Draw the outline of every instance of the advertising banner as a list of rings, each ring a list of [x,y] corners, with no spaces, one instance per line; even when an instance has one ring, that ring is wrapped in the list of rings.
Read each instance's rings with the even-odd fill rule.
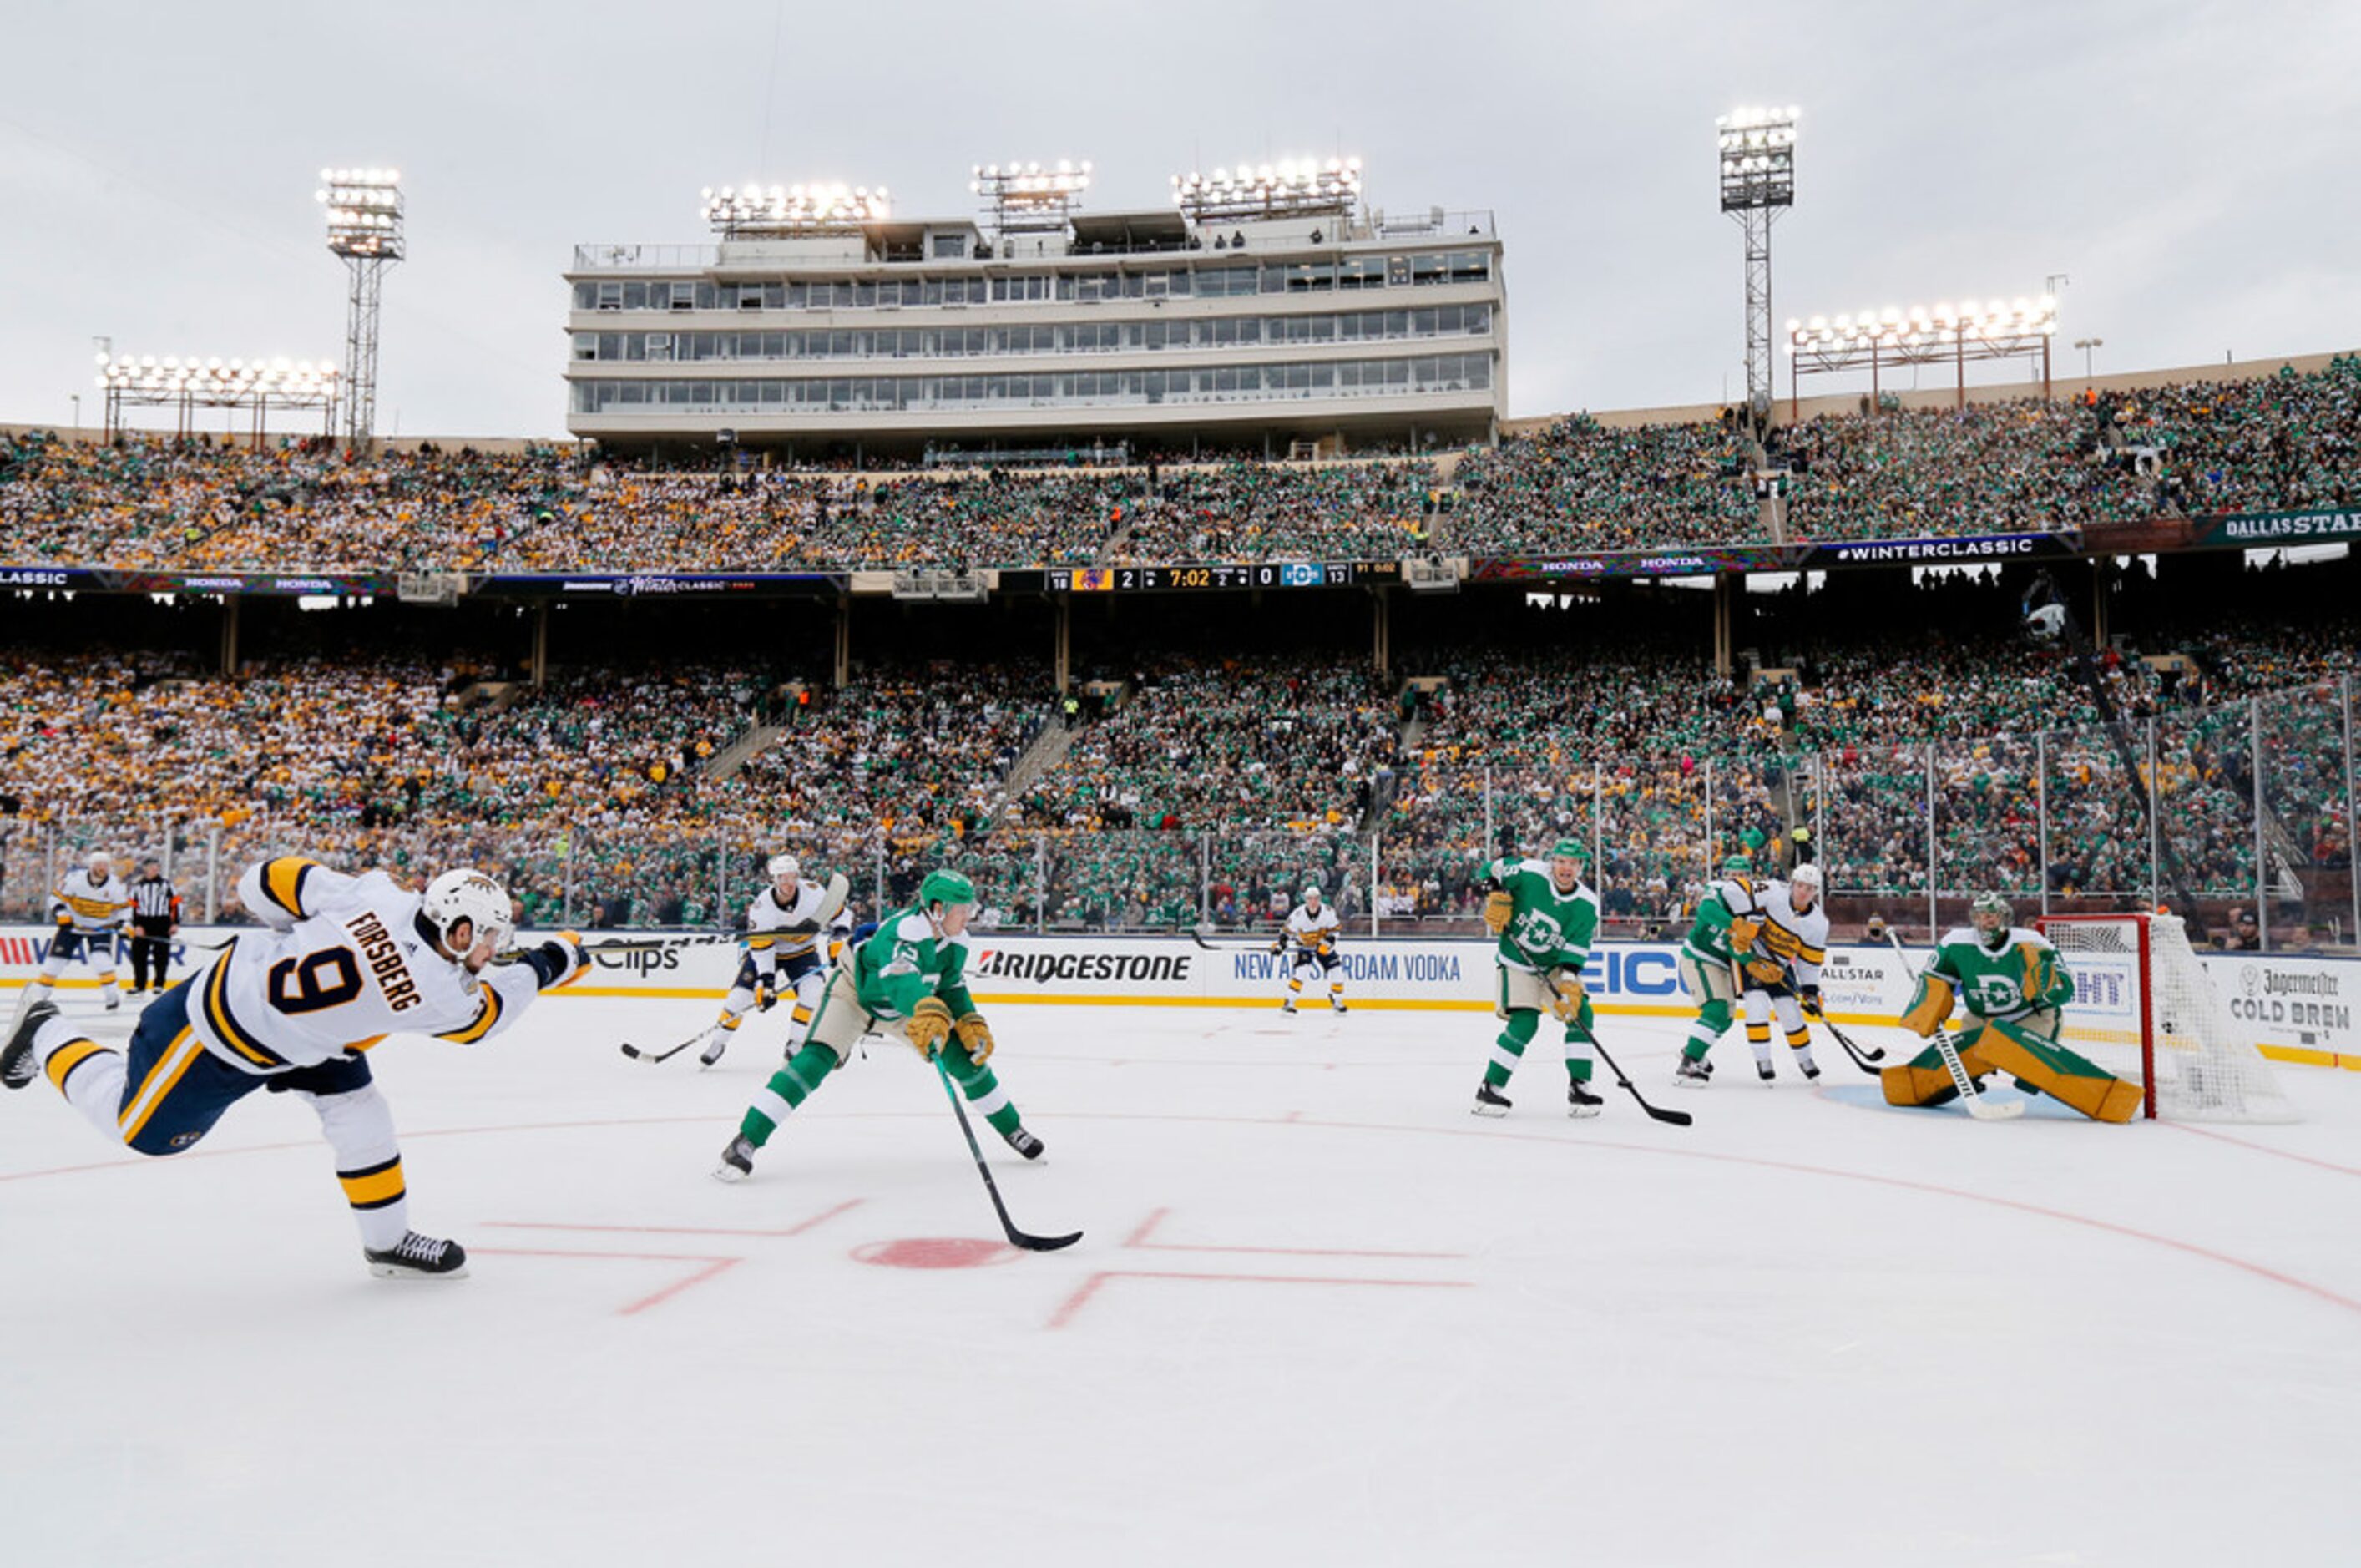
[[[1175,937],[1050,937],[979,932],[971,938],[970,988],[981,1004],[1274,1007],[1286,990],[1287,972],[1264,939],[1212,938],[1213,948]],[[2356,1025],[2361,959],[2209,953],[2201,959],[2233,1018],[2272,1059],[2361,1068],[2361,1027]],[[1496,982],[1492,944],[1477,939],[1350,939],[1338,948],[1348,1003],[1356,1010],[1490,1013]],[[741,949],[726,940],[596,955],[594,970],[559,994],[569,999],[625,998],[719,1001],[731,982]],[[1604,1016],[1687,1017],[1695,1012],[1682,990],[1674,944],[1609,942],[1595,951],[1583,977],[1597,1011]],[[1901,958],[1885,947],[1837,947],[1830,949],[1821,978],[1827,1013],[1846,1025],[1891,1026],[1907,1003],[1923,948]],[[2089,954],[2074,966],[2080,997],[2070,1026],[2091,1036],[2136,1042],[2139,1011],[2129,962]],[[13,993],[36,973],[49,951],[50,927],[0,927],[0,1017],[13,1009]],[[214,956],[209,948],[238,928],[189,928],[174,945],[170,977],[179,980]],[[69,965],[60,990],[94,989],[87,968]],[[1324,996],[1325,983],[1307,981],[1306,997]],[[543,940],[548,933],[524,933],[522,942]]]

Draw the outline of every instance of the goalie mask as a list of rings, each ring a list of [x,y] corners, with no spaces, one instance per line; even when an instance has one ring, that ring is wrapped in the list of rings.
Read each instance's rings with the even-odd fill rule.
[[[2013,910],[2008,901],[1996,893],[1988,893],[1976,897],[1971,907],[1971,923],[1982,948],[1997,952],[2006,942],[2013,922]]]

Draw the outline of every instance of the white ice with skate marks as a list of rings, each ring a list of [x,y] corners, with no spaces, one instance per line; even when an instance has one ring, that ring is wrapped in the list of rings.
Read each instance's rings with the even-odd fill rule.
[[[635,1563],[854,1556],[863,1563],[1863,1563],[2349,1562],[2361,1523],[2351,1476],[2361,1432],[2361,1076],[2282,1069],[2308,1120],[2285,1128],[2186,1129],[1894,1111],[1830,1042],[1819,1084],[1760,1085],[1734,1036],[1708,1091],[1670,1086],[1678,1025],[1603,1019],[1607,1045],[1651,1100],[1697,1115],[1689,1130],[1650,1123],[1600,1068],[1603,1116],[1569,1122],[1555,1042],[1533,1043],[1499,1122],[1467,1114],[1493,1025],[1464,1014],[996,1006],[996,1069],[1050,1153],[1030,1167],[978,1129],[1018,1224],[1087,1237],[1048,1256],[1005,1250],[936,1076],[901,1045],[874,1043],[786,1124],[736,1188],[706,1174],[776,1054],[777,1015],[752,1017],[716,1070],[625,1060],[618,1040],[678,1037],[705,1003],[563,998],[485,1047],[392,1040],[371,1056],[401,1125],[415,1223],[470,1247],[470,1280],[401,1286],[369,1279],[310,1112],[280,1096],[250,1096],[192,1154],[147,1162],[100,1143],[44,1082],[0,1100],[1,1513],[8,1563]]]

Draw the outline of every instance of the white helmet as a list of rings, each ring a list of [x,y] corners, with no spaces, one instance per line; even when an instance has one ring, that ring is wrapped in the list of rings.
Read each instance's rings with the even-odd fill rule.
[[[1307,901],[1316,899],[1322,896],[1322,891],[1318,884],[1307,884],[1302,890],[1301,896]]]
[[[1816,893],[1821,890],[1823,885],[1822,872],[1816,863],[1806,862],[1795,868],[1788,880],[1792,885],[1804,885],[1811,887]]]
[[[467,868],[443,872],[430,883],[422,898],[421,916],[454,954],[466,950],[453,941],[450,933],[462,919],[470,923],[471,934],[466,947],[470,948],[491,934],[495,953],[506,948],[513,933],[513,905],[506,890],[483,872]]]
[[[800,862],[795,855],[788,853],[781,853],[771,858],[767,863],[767,871],[774,880],[783,882],[797,879],[800,873]]]
[[[86,869],[95,879],[102,880],[112,874],[113,863],[109,855],[102,850],[94,850],[87,857]]]

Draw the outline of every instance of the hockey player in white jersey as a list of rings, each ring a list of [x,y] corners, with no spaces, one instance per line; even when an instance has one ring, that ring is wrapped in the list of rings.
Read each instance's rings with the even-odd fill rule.
[[[1330,980],[1328,1001],[1335,1014],[1348,1011],[1342,995],[1345,981],[1335,947],[1342,922],[1334,908],[1324,904],[1318,884],[1308,884],[1302,889],[1301,903],[1290,913],[1283,933],[1273,944],[1272,953],[1286,959],[1288,994],[1282,1001],[1281,1012],[1295,1014],[1305,975],[1315,970]]]
[[[704,1033],[699,1059],[704,1068],[718,1063],[750,1008],[767,1012],[783,993],[794,996],[790,1032],[783,1054],[792,1058],[806,1036],[837,950],[853,929],[845,880],[840,873],[824,884],[803,880],[797,857],[783,853],[767,861],[773,882],[748,906],[746,950],[718,1021]]]
[[[424,1035],[472,1046],[508,1027],[541,992],[578,976],[588,959],[570,938],[523,950],[513,964],[492,964],[511,938],[513,905],[504,889],[479,872],[459,870],[438,875],[423,894],[404,890],[380,871],[353,878],[291,855],[255,865],[239,880],[238,900],[266,928],[240,935],[228,949],[146,1008],[126,1050],[99,1045],[46,1003],[32,1007],[0,1053],[0,1086],[16,1090],[42,1074],[105,1136],[142,1154],[181,1154],[203,1137],[233,1102],[258,1090],[295,1093],[317,1113],[373,1274],[392,1277],[460,1277],[464,1249],[410,1229],[405,1185],[390,1109],[373,1083],[368,1053],[391,1033]]]
[[[1806,1019],[1820,1015],[1820,969],[1826,958],[1828,921],[1821,898],[1822,874],[1817,865],[1808,862],[1796,867],[1784,882],[1774,881],[1761,890],[1757,910],[1761,924],[1751,943],[1735,954],[1743,988],[1744,1030],[1762,1080],[1775,1080],[1771,1026],[1774,1014],[1798,1068],[1808,1080],[1818,1077]]]
[[[68,964],[79,958],[99,974],[104,1007],[111,1011],[120,1006],[119,968],[120,942],[132,903],[128,885],[115,874],[110,857],[102,851],[91,853],[85,866],[67,872],[52,893],[49,908],[56,927],[37,979],[27,986],[24,1009],[46,1000]]]

